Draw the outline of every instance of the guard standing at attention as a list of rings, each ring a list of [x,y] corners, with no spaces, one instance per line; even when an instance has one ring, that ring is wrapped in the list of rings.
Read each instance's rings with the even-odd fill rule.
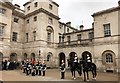
[[[39,67],[39,71],[38,69],[39,76],[41,76],[42,64],[42,62],[40,60]]]
[[[45,72],[47,68],[46,65],[45,61],[44,60],[42,66],[43,76],[45,76]]]
[[[60,68],[61,70],[61,79],[64,79],[65,77],[65,64],[63,60],[62,59],[62,63]]]

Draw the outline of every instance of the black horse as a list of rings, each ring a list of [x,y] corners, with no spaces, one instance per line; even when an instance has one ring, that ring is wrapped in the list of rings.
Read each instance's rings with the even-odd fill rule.
[[[75,64],[74,59],[73,60],[72,58],[68,60],[68,67],[70,67],[70,70],[72,74],[72,78],[75,80],[76,79],[75,72],[76,70],[81,77],[82,73],[82,70],[81,63],[76,63]]]
[[[84,76],[84,81],[89,81],[89,71],[91,71],[93,76],[93,79],[96,79],[97,72],[96,71],[96,65],[95,64],[91,62],[88,62],[85,60],[82,61],[82,65]],[[86,80],[86,76],[87,74],[87,78]]]
[[[77,71],[80,77],[82,75],[82,71],[83,71],[84,77],[84,81],[88,81],[89,79],[89,71],[91,71],[94,79],[95,79],[97,74],[96,71],[96,65],[95,64],[91,62],[87,62],[86,60],[81,60],[77,63],[75,65],[74,60],[75,59],[72,59],[68,60],[68,65],[70,68],[70,70],[72,74],[72,78],[75,79],[76,79],[75,75],[75,71]],[[87,74],[87,78],[86,76]]]

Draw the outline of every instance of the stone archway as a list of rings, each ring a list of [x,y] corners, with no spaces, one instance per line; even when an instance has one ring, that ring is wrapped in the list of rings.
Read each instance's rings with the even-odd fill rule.
[[[34,61],[35,61],[35,53],[31,53],[31,60]]]
[[[47,62],[51,62],[53,59],[53,54],[50,52],[48,52],[47,57]]]
[[[71,59],[75,59],[74,58],[76,54],[75,52],[71,52],[69,55],[70,60]]]
[[[52,67],[53,67],[55,63],[52,61],[54,61],[53,58],[53,54],[50,52],[48,52],[47,55],[47,60],[46,60],[47,62],[47,66],[51,68]]]
[[[10,57],[10,61],[17,61],[17,54],[15,53],[11,53]]]
[[[90,52],[86,51],[85,50],[82,54],[82,60],[88,63],[89,69],[91,66],[92,60],[92,56]]]
[[[23,60],[26,60],[27,58],[27,53],[24,53],[23,58]]]
[[[82,60],[86,61],[87,62],[92,62],[92,54],[90,52],[86,51],[85,50],[82,54]]]
[[[59,52],[59,65],[60,67],[62,63],[62,59],[66,65],[65,55],[62,51],[60,54]]]

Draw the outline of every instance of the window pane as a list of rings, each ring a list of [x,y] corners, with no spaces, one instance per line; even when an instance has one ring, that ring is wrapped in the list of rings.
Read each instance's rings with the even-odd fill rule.
[[[78,40],[81,40],[81,34],[78,34],[77,36]]]
[[[37,7],[38,3],[37,1],[35,4],[34,2],[34,6]]]
[[[50,42],[51,40],[51,33],[48,33],[47,41]]]
[[[68,44],[70,43],[71,39],[71,37],[69,36],[67,36]]]
[[[111,36],[110,25],[111,24],[104,24],[104,36],[106,37],[107,36]]]
[[[51,9],[52,11],[53,7],[50,3],[49,5],[49,9]]]
[[[36,31],[33,31],[33,39],[35,42],[36,38]]]
[[[112,54],[108,53],[106,55],[106,62],[108,63],[112,63],[113,61]]]
[[[29,7],[28,5],[27,10],[30,10],[30,6]]]
[[[34,21],[37,21],[37,16],[35,16],[34,19]]]
[[[28,33],[26,33],[26,42],[28,42]]]
[[[0,36],[3,36],[3,32],[4,26],[0,26]]]
[[[12,39],[12,41],[17,41],[17,33],[15,32],[13,32]]]
[[[5,12],[6,10],[2,8],[0,8],[0,12],[1,14],[5,14]]]
[[[61,35],[60,37],[59,35],[59,43],[61,43],[62,39]]]
[[[52,18],[48,18],[48,22],[49,24],[53,24],[53,19]]]
[[[18,23],[19,18],[18,20],[18,18],[14,18],[14,22]]]

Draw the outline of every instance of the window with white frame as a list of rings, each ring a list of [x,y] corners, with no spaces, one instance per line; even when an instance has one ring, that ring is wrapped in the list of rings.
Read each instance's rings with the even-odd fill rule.
[[[47,60],[49,63],[50,59],[50,55],[47,55]]]
[[[106,63],[113,63],[113,58],[112,54],[108,53],[106,55]]]
[[[26,33],[26,42],[28,42],[28,33]]]
[[[49,9],[53,10],[51,9],[53,9],[53,5],[49,4]]]
[[[69,33],[69,28],[67,28],[67,32]]]
[[[59,43],[63,42],[62,41],[62,36],[59,36]]]
[[[51,42],[51,33],[49,31],[47,34],[47,41],[50,42]]]
[[[27,19],[26,21],[27,25],[29,23],[29,19]]]
[[[35,42],[36,38],[36,31],[33,31],[33,39]]]
[[[35,2],[34,5],[34,7],[37,7],[38,6],[38,2]]]
[[[27,8],[28,12],[30,10],[30,6],[28,6]]]
[[[61,29],[63,26],[63,24],[59,23],[59,28]]]
[[[51,24],[53,24],[53,19],[49,17],[48,19],[48,23]]]
[[[67,37],[68,44],[70,44],[71,38],[72,37],[68,36]]]
[[[34,21],[37,21],[37,16],[35,16],[34,19]]]
[[[0,12],[1,14],[5,14],[6,9],[0,8]]]
[[[15,41],[16,43],[17,39],[17,33],[15,32],[13,32],[12,37],[12,41]]]
[[[0,24],[0,36],[3,36],[4,30],[4,26],[1,26]]]
[[[19,19],[20,18],[14,18],[14,22],[18,23]]]
[[[104,37],[111,36],[110,24],[105,24],[103,25],[104,27]]]
[[[81,34],[78,34],[77,37],[78,40],[81,40]]]
[[[89,35],[89,39],[93,39],[94,37],[94,33],[93,32],[89,32],[88,35]]]

